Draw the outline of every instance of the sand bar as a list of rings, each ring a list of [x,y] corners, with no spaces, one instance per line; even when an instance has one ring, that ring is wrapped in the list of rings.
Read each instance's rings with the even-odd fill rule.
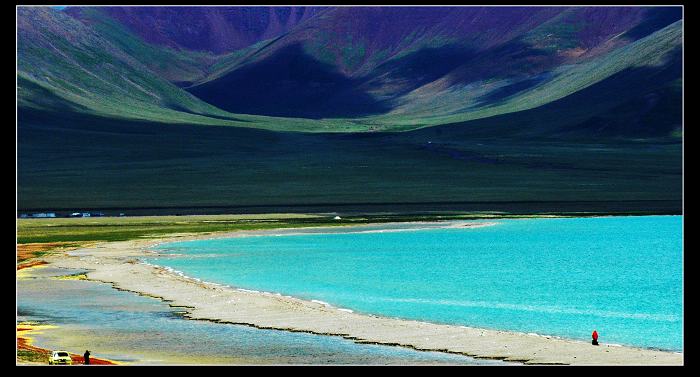
[[[531,334],[432,323],[362,314],[316,302],[270,293],[238,289],[205,282],[177,274],[167,269],[139,262],[138,258],[154,255],[147,249],[159,243],[197,239],[252,235],[277,234],[283,231],[266,230],[207,235],[182,235],[175,237],[105,243],[92,247],[68,252],[66,256],[52,256],[43,259],[57,267],[88,270],[87,279],[111,283],[115,288],[164,299],[171,305],[186,308],[186,318],[253,326],[258,328],[305,332],[323,335],[341,336],[358,342],[409,347],[414,349],[458,353],[474,357],[523,362],[527,364],[615,365],[683,365],[683,354],[679,353],[612,345],[593,346],[588,342]]]

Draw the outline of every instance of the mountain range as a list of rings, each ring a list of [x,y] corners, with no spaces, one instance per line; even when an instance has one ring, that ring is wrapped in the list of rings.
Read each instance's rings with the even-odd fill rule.
[[[164,161],[190,166],[167,187],[193,187],[169,201],[168,206],[307,203],[395,202],[562,201],[666,200],[675,211],[681,198],[683,24],[681,7],[65,7],[17,7],[18,172],[20,208],[65,208],[77,206],[84,197],[94,207],[126,206],[159,207],[159,201],[143,192],[162,190],[163,182],[144,177],[140,169],[153,168],[162,174]],[[127,200],[113,198],[122,188],[104,167],[123,166],[122,178],[145,186]],[[408,174],[383,183],[377,174],[389,174],[388,161],[414,162]],[[316,162],[317,158],[350,173],[331,182],[320,180],[329,173]],[[194,143],[198,135],[217,134],[217,138],[189,147],[173,141],[184,134]],[[213,181],[209,199],[203,200],[192,179]],[[99,183],[76,196],[75,179]],[[531,169],[533,179],[520,188],[521,169]],[[231,150],[232,146],[250,149],[250,160]],[[369,173],[345,164],[360,158],[359,166],[371,166]],[[134,145],[145,144],[161,152],[154,156]],[[261,140],[277,140],[273,156]],[[231,138],[238,140],[227,147],[218,141]],[[240,172],[253,166],[262,174]],[[436,181],[445,188],[429,193]],[[579,154],[570,162],[562,153]],[[203,160],[211,152],[215,162]]]

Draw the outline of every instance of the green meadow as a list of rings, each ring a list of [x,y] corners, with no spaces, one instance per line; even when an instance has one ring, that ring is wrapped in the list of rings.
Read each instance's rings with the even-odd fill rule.
[[[120,241],[138,238],[156,237],[171,234],[194,233],[206,233],[226,231],[310,226],[319,225],[337,225],[338,221],[332,222],[332,217],[325,216],[282,214],[271,214],[267,215],[226,215],[192,216],[148,216],[126,217],[76,218],[37,219],[18,219],[17,243],[28,243],[99,241]]]
[[[380,223],[395,223],[406,222],[489,219],[578,216],[582,213],[548,215],[540,214],[518,215],[488,211],[467,213],[419,214],[357,214],[344,216],[338,221],[333,214],[279,214],[275,213],[261,214],[164,216],[106,217],[78,218],[17,219],[17,244],[40,243],[60,243],[55,247],[78,247],[86,242],[121,241],[190,234],[206,234],[250,230],[263,230],[270,229],[347,226]],[[594,212],[582,215],[595,216]]]
[[[680,211],[682,187],[682,145],[677,138],[634,140],[530,139],[526,144],[516,137],[489,137],[472,133],[479,128],[472,125],[435,127],[414,132],[357,134],[272,132],[245,128],[209,127],[132,122],[67,113],[20,113],[18,144],[18,207],[20,211],[102,209],[131,214],[130,209],[169,209],[166,213],[180,213],[177,208],[202,207],[194,213],[234,213],[237,207],[264,206],[256,210],[263,212],[289,212],[288,205],[313,207],[302,212],[341,212],[349,206],[372,212],[375,204],[384,204],[382,211],[399,212],[405,204],[423,203],[422,211],[460,209],[458,203],[492,203],[489,207],[517,211],[517,202],[596,202],[577,207],[582,211],[635,210]],[[552,204],[553,210],[566,211],[568,206]],[[210,211],[223,206],[227,211]]]

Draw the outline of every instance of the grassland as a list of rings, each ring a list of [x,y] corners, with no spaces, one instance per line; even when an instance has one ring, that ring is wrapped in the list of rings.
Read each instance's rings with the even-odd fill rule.
[[[260,214],[236,215],[156,216],[81,218],[29,219],[18,219],[17,244],[40,243],[44,244],[51,243],[55,246],[50,250],[55,250],[66,246],[59,243],[67,243],[72,247],[91,241],[121,241],[139,238],[149,238],[175,234],[192,233],[207,233],[246,230],[254,230],[324,226],[342,226],[389,222],[424,221],[484,218],[499,218],[505,215],[483,213],[481,214],[412,215],[361,215],[347,216],[340,220],[334,220],[334,216],[309,214]]]
[[[125,241],[130,239],[159,237],[167,235],[224,232],[243,230],[256,230],[286,228],[299,228],[325,226],[342,226],[388,222],[427,221],[484,218],[497,218],[503,216],[496,214],[464,214],[421,216],[417,215],[358,215],[345,217],[341,220],[334,220],[334,216],[328,215],[294,214],[253,214],[249,215],[206,215],[184,216],[147,216],[123,217],[33,219],[18,219],[17,228],[17,241],[18,245],[36,244],[49,245],[46,249],[33,257],[39,257],[51,251],[59,251],[77,247],[93,241]]]
[[[93,241],[120,241],[138,238],[151,237],[157,237],[169,234],[194,233],[207,233],[228,231],[328,225],[338,225],[338,221],[332,221],[332,217],[298,214],[271,214],[267,215],[228,215],[196,216],[155,216],[133,217],[69,218],[43,219],[18,219],[17,243],[21,244],[34,243],[78,242]]]
[[[359,214],[343,216],[341,220],[334,220],[335,215],[321,214],[264,214],[161,216],[32,219],[18,219],[17,228],[17,246],[38,245],[45,245],[44,250],[33,257],[40,257],[51,252],[70,250],[96,242],[122,241],[143,238],[156,238],[170,235],[193,234],[205,234],[246,230],[263,230],[268,229],[345,226],[381,223],[489,219],[547,217],[590,216],[599,215],[595,213],[521,214],[486,212],[427,214]]]
[[[70,113],[19,112],[18,137],[18,210],[51,209],[111,208],[115,210],[135,208],[198,207],[315,205],[326,204],[328,213],[348,207],[332,208],[337,204],[354,205],[380,203],[527,202],[646,201],[665,200],[680,203],[682,190],[682,143],[678,138],[650,137],[637,140],[575,135],[571,138],[547,138],[556,130],[564,132],[585,118],[571,117],[574,121],[570,123],[556,111],[514,116],[510,119],[493,118],[493,123],[432,127],[412,132],[359,134],[273,132],[246,128],[208,127],[127,121]],[[544,136],[519,134],[527,124],[532,124],[530,130],[541,130]],[[500,122],[502,131],[493,134]]]
[[[151,216],[129,217],[73,218],[38,219],[17,219],[17,266],[26,266],[29,261],[49,255],[88,246],[97,242],[123,241],[140,238],[147,238],[178,234],[204,234],[227,231],[318,226],[327,226],[340,225],[340,223],[327,216],[296,214],[270,214],[266,215],[224,215],[202,216]]]

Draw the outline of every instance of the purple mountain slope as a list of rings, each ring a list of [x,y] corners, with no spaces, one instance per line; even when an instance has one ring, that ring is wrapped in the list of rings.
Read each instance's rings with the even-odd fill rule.
[[[307,52],[324,61],[335,65],[346,75],[363,75],[383,62],[419,49],[455,45],[478,52],[488,50],[518,39],[525,40],[534,48],[547,50],[563,58],[582,57],[599,51],[592,49],[637,25],[644,20],[650,8],[610,7],[582,8],[547,7],[343,7],[329,9],[312,17],[306,22],[294,28],[256,56],[257,60],[289,45],[301,43]]]
[[[682,17],[681,7],[345,7],[317,8],[295,7],[104,7],[85,14],[79,6],[65,11],[89,25],[110,20],[126,28],[109,28],[106,36],[160,76],[185,88],[197,97],[224,110],[236,113],[312,118],[347,118],[388,115],[432,117],[434,105],[442,106],[444,115],[490,107],[548,83],[572,67],[603,61],[628,45],[664,28]],[[137,46],[122,36],[125,32],[141,39]],[[601,79],[594,76],[579,78],[577,82],[595,83]],[[557,85],[563,96],[572,93],[567,85]],[[159,53],[151,53],[148,46],[157,46]],[[161,53],[164,46],[177,52]]]
[[[612,7],[575,8],[551,7],[486,8],[482,7],[434,8],[385,8],[351,7],[326,10],[239,61],[229,72],[201,82],[189,89],[191,93],[219,107],[233,112],[302,117],[350,117],[386,113],[400,97],[426,85],[432,85],[431,92],[448,90],[455,85],[463,86],[481,82],[513,80],[511,89],[536,85],[551,77],[551,71],[561,66],[578,64],[609,53],[679,19],[680,9]]]
[[[172,48],[211,52],[217,54],[222,54],[244,48],[259,41],[276,37],[289,31],[295,26],[321,12],[323,8],[291,7],[106,7],[100,9],[110,16],[124,25],[150,43],[167,46]],[[68,8],[69,14],[80,17],[80,8]]]

